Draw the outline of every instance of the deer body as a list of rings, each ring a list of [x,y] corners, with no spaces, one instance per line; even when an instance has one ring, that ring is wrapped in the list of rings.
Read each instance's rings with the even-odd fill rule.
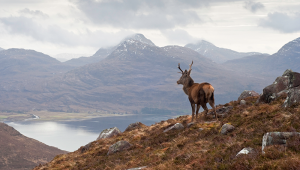
[[[189,70],[182,71],[180,67],[180,64],[178,64],[178,68],[179,68],[182,74],[181,78],[177,81],[177,84],[182,84],[183,86],[183,90],[188,97],[189,100],[192,108],[192,122],[194,118],[195,109],[196,107],[196,118],[197,120],[199,110],[201,106],[202,106],[205,111],[205,117],[208,112],[208,107],[207,109],[206,103],[209,103],[215,113],[216,118],[217,120],[216,108],[215,110],[214,93],[214,89],[212,85],[208,83],[204,83],[198,84],[200,83],[194,83],[193,79],[190,77],[191,69],[193,62],[192,63]]]

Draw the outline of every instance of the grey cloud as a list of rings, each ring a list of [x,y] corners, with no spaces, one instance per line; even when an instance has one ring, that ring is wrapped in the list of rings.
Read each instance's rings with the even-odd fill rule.
[[[197,40],[197,39],[190,35],[187,31],[180,29],[176,29],[174,30],[163,30],[161,31],[164,36],[171,42],[177,44],[185,44],[183,45],[190,43],[196,42]]]
[[[281,32],[288,33],[296,32],[300,31],[300,13],[296,13],[291,15],[286,14],[288,13],[283,13],[275,12],[273,13],[269,13],[266,19],[264,19],[260,20],[259,24],[260,25],[258,26],[271,28],[277,30]]]
[[[45,42],[52,43],[57,45],[76,46],[91,46],[98,47],[109,46],[117,44],[121,39],[128,35],[134,32],[128,31],[120,31],[116,33],[108,33],[100,31],[96,31],[92,32],[88,30],[84,33],[80,34],[76,34],[72,32],[62,28],[57,25],[42,25],[35,22],[32,18],[22,17],[7,17],[5,18],[0,18],[0,21],[5,27],[9,33],[19,35],[23,35],[34,39],[41,42]],[[106,40],[104,41],[99,41],[99,39]]]
[[[181,0],[104,0],[100,1],[90,0],[69,0],[75,4],[76,4],[77,8],[83,12],[93,23],[100,25],[108,25],[116,27],[122,28],[149,29],[169,29],[174,28],[177,26],[185,26],[192,23],[200,23],[204,21],[201,18],[194,10],[197,9],[208,6],[212,3],[219,2],[240,1],[238,0],[191,0],[187,1]]]
[[[35,16],[39,17],[48,18],[49,16],[41,11],[37,10],[31,10],[27,8],[23,8],[25,9],[19,11],[20,14],[30,15],[31,16]]]
[[[255,2],[251,0],[247,1],[245,1],[245,3],[244,8],[248,10],[249,10],[254,13],[258,11],[259,10],[261,10],[265,8],[265,7],[262,3],[258,2]]]

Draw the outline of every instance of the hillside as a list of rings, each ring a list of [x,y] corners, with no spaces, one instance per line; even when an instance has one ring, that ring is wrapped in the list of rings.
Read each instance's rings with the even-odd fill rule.
[[[230,68],[234,71],[238,71],[247,72],[253,74],[260,74],[268,76],[272,76],[273,78],[277,75],[281,73],[287,68],[289,68],[295,71],[300,72],[300,38],[291,41],[287,43],[274,54],[269,56],[267,55],[257,55],[245,57],[240,59],[230,60],[224,63],[224,66]]]
[[[197,43],[193,44],[188,44],[184,46],[186,47],[194,50],[200,54],[208,58],[217,63],[223,63],[229,60],[238,59],[248,56],[257,55],[261,55],[261,53],[255,52],[237,52],[229,49],[223,48],[218,47],[208,41],[202,40]]]
[[[264,134],[268,132],[300,132],[300,108],[299,104],[286,108],[281,107],[284,102],[284,97],[279,98],[269,104],[263,103],[256,103],[258,97],[247,97],[244,105],[237,101],[233,101],[224,105],[219,105],[217,109],[233,107],[224,117],[220,117],[218,123],[211,117],[205,118],[201,115],[201,121],[199,120],[190,126],[191,116],[182,116],[164,121],[159,122],[150,126],[142,126],[131,131],[126,131],[110,138],[96,140],[74,152],[58,156],[50,162],[44,165],[36,167],[35,170],[50,169],[126,169],[140,167],[147,169],[237,169],[241,170],[246,169],[297,169],[300,165],[300,137],[296,136],[289,139],[285,138],[287,145],[271,145],[264,148],[265,154],[262,154],[262,143]],[[108,154],[110,146],[119,141],[127,141],[131,144],[129,148],[123,151]],[[177,123],[184,124],[184,129],[164,132],[167,128]],[[233,125],[236,128],[230,131],[225,134],[221,128],[225,123]],[[248,148],[250,153],[236,156],[243,148]]]
[[[56,155],[66,153],[66,152],[50,146],[44,144],[36,140],[24,136],[17,131],[13,128],[5,124],[0,122],[0,159],[0,170],[20,170],[31,169],[36,166],[42,163],[45,163],[53,159]]]
[[[40,103],[34,107],[37,109],[47,109],[54,108],[58,110],[74,110],[86,108],[120,112],[129,112],[138,111],[144,108],[150,108],[167,109],[178,112],[178,109],[184,109],[189,111],[190,106],[184,93],[181,86],[176,85],[176,81],[180,78],[177,66],[180,62],[183,69],[187,69],[189,64],[194,61],[192,76],[196,82],[209,82],[215,87],[216,101],[218,103],[226,102],[235,98],[245,89],[252,89],[256,90],[260,89],[267,84],[266,80],[259,77],[250,77],[229,71],[196,52],[188,48],[177,46],[158,47],[141,42],[134,39],[128,39],[120,44],[109,56],[100,62],[83,66],[47,81],[33,86],[27,86],[26,91],[36,91],[28,100]]]

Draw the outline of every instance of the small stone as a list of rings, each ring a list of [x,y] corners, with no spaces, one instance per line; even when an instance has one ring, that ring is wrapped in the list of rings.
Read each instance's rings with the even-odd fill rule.
[[[188,124],[187,127],[188,128],[190,128],[193,124],[194,126],[195,122],[192,122]]]
[[[246,105],[246,101],[245,100],[241,100],[240,103],[240,105]]]
[[[131,131],[135,129],[138,129],[142,127],[147,126],[145,125],[140,122],[134,122],[136,123],[132,123],[124,130],[127,131]]]
[[[132,168],[126,170],[140,170],[148,167],[146,166],[142,166],[144,167]]]
[[[199,128],[199,131],[203,131],[204,129],[203,128]]]
[[[252,90],[253,91],[247,90],[246,90],[242,92],[238,99],[238,100],[242,100],[248,97],[257,96],[258,96],[260,95],[256,92]]]
[[[80,148],[81,153],[83,153],[87,151],[87,149],[88,151],[91,145],[93,143],[91,142],[86,145]]]
[[[229,124],[224,124],[221,129],[221,134],[225,135],[230,132],[232,132],[235,128],[235,127]]]
[[[164,130],[163,132],[167,132],[173,130],[180,130],[184,129],[184,126],[180,123],[176,123],[176,124]]]
[[[112,128],[106,129],[102,131],[97,139],[97,140],[102,139],[109,138],[122,132],[116,127]]]
[[[128,149],[132,146],[129,142],[122,140],[123,141],[119,141],[109,147],[109,149],[107,155],[118,152]]]
[[[255,153],[255,150],[253,148],[249,147],[245,148],[244,148],[239,152],[238,153],[236,156],[236,157],[240,155],[244,155],[251,154]]]

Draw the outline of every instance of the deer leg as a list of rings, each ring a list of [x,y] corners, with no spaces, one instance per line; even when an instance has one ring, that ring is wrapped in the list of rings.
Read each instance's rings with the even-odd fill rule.
[[[192,111],[192,122],[194,120],[194,116],[195,108],[195,104],[193,103],[191,103]]]
[[[215,114],[216,120],[218,120],[218,119],[215,106],[214,100],[209,100],[209,103],[213,110]]]
[[[201,106],[200,104],[197,104],[196,117],[196,121],[197,119],[199,110]]]
[[[208,107],[207,109],[206,103],[200,105],[203,107],[204,111],[204,115],[206,118],[208,111]]]

